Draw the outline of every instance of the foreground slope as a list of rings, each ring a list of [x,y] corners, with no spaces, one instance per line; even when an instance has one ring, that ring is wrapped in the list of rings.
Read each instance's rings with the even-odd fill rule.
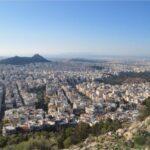
[[[109,133],[96,137],[92,136],[88,138],[83,142],[78,145],[73,146],[68,149],[71,150],[92,150],[101,149],[99,150],[108,149],[130,149],[134,150],[138,149],[143,150],[149,150],[150,148],[150,116],[148,117],[142,121],[137,121],[133,123],[127,127],[121,128],[123,129],[119,129],[114,133]]]

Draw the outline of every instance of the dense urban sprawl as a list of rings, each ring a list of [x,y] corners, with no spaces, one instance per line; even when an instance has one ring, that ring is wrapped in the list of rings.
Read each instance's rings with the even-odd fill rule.
[[[132,121],[138,116],[138,109],[143,101],[150,96],[150,87],[149,76],[147,79],[147,75],[150,71],[150,62],[147,60],[128,62],[119,60],[119,61],[110,60],[106,61],[87,62],[83,62],[72,60],[64,60],[60,62],[38,63],[20,66],[10,65],[0,65],[0,103],[1,119],[3,123],[2,132],[4,136],[20,132],[27,132],[43,130],[47,127],[54,131],[63,126],[74,126],[80,122],[88,123],[91,126],[102,120],[110,118],[113,120],[117,119],[121,121]],[[146,78],[145,79],[138,77],[129,76],[129,78],[124,80],[121,84],[113,84],[105,82],[105,80],[121,75],[120,73],[138,74],[145,73]]]

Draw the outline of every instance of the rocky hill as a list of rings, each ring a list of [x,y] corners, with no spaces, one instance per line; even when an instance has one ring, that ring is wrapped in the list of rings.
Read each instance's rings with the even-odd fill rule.
[[[102,150],[107,149],[105,150],[114,149],[130,149],[134,150],[138,149],[143,150],[149,150],[150,148],[150,116],[141,122],[139,121],[137,121],[133,123],[128,127],[125,127],[121,129],[119,129],[114,133],[112,133],[110,132],[104,135],[101,135],[97,137],[90,136],[83,142],[78,145],[73,146],[68,149],[71,150],[94,150],[98,149]]]
[[[38,54],[37,54],[32,57],[21,57],[17,56],[5,59],[2,60],[1,59],[0,64],[5,64],[18,65],[22,65],[32,63],[45,62],[43,63],[47,62],[51,62],[49,61],[43,57]]]

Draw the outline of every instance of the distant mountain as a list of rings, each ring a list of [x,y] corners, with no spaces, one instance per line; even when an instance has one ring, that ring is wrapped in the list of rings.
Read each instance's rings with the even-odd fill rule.
[[[52,62],[50,61],[49,61],[43,57],[38,54],[37,54],[32,57],[21,57],[17,56],[1,60],[0,63],[1,64],[5,64],[18,65],[22,65],[32,63],[44,62],[42,63],[48,62]]]

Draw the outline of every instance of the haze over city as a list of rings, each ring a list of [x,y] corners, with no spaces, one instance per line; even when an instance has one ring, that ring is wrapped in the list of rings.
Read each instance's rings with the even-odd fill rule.
[[[124,55],[141,56],[150,56],[150,16],[149,18],[150,10],[150,2],[146,1],[139,1],[135,2],[129,1],[93,1],[55,1],[36,2],[26,1],[19,2],[0,2],[0,56],[12,56],[17,55],[26,56],[30,56],[36,53],[52,56],[61,55],[68,55],[72,56],[75,54],[84,56],[84,54],[92,55],[119,55],[126,56]]]

